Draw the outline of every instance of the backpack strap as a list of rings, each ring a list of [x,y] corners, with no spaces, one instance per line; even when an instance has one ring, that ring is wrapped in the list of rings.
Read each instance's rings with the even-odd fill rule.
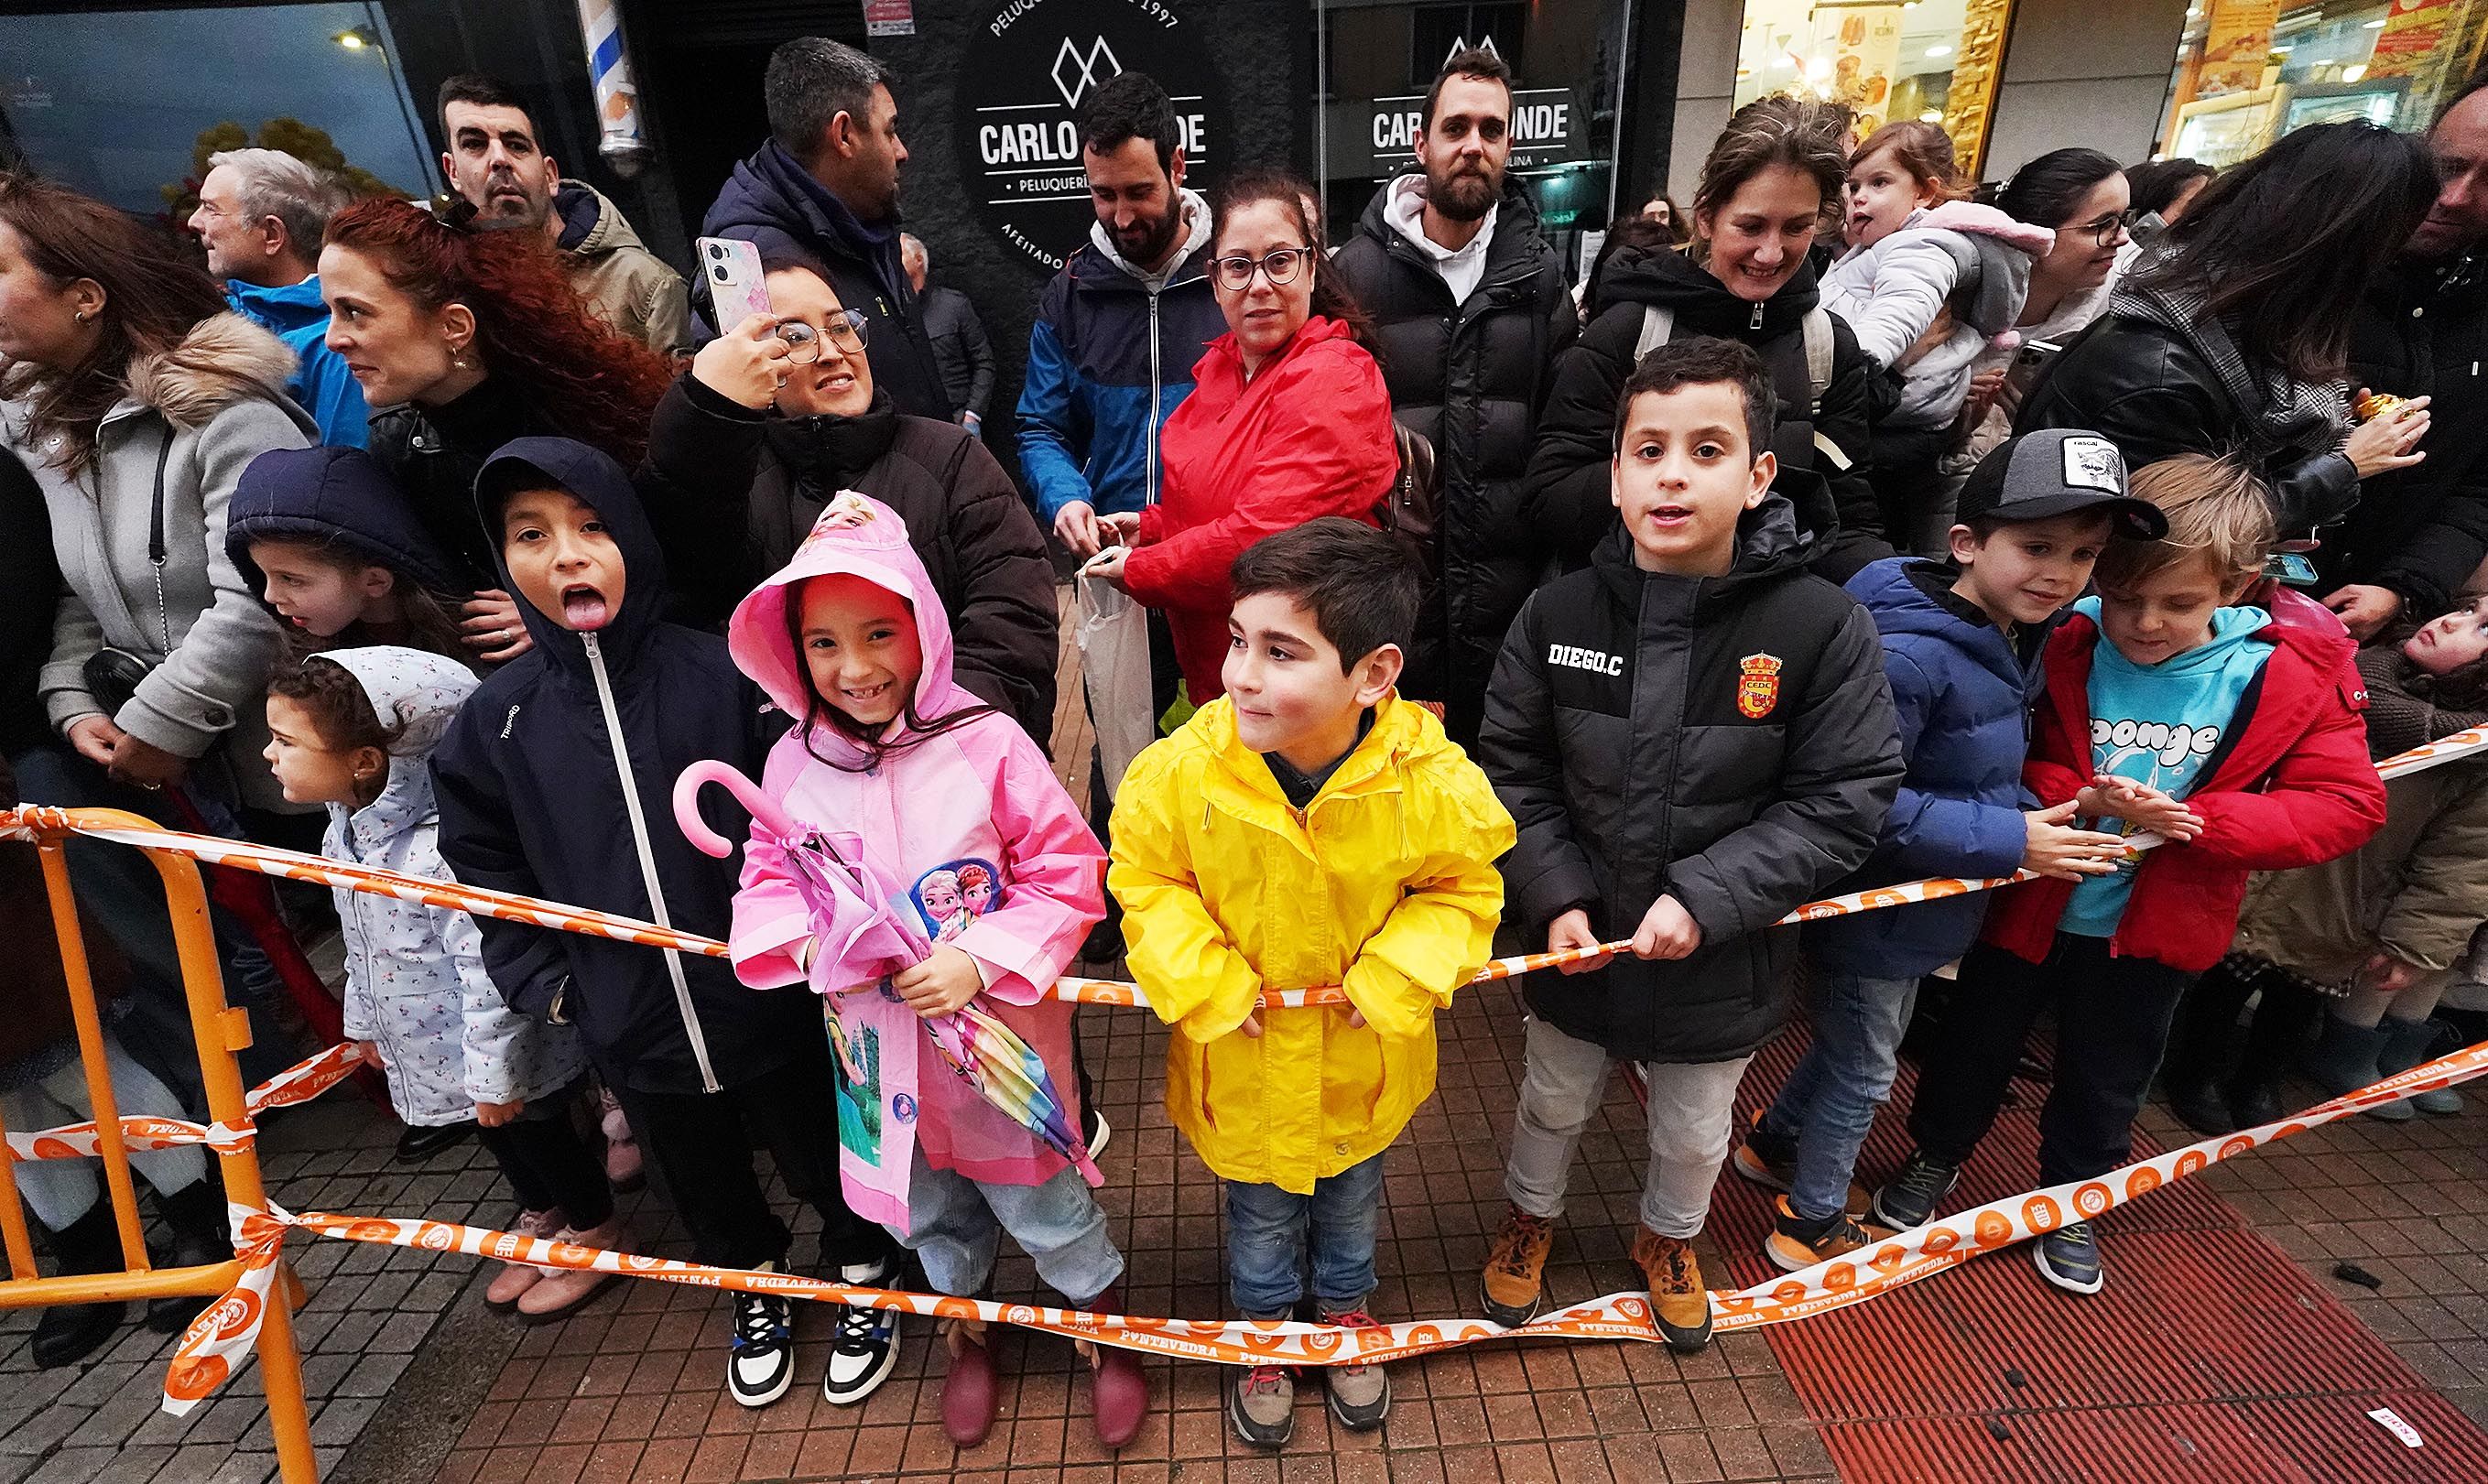
[[[1673,310],[1655,305],[1646,305],[1632,358],[1633,364],[1637,366],[1640,359],[1658,347],[1672,340]]]

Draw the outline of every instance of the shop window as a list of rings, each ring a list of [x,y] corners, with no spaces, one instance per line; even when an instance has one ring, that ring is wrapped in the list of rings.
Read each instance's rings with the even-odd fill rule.
[[[1918,119],[1941,126],[1952,138],[1965,177],[1976,178],[2012,7],[2009,0],[1907,0],[1903,3],[1822,3],[1815,0],[1746,0],[1734,98],[1739,106],[1770,94],[1791,93],[1843,103],[1855,112],[1858,137],[1895,119]]]
[[[306,4],[0,16],[0,54],[10,59],[0,97],[8,133],[33,168],[126,210],[177,224],[186,216],[202,150],[267,143],[352,170],[360,186],[421,195],[437,174],[382,6],[362,4]]]
[[[2273,0],[2193,0],[2177,52],[2159,153],[2226,167],[2252,155],[2280,135],[2310,124],[2360,119],[2409,131],[2430,124],[2441,102],[2479,62],[2483,34],[2488,32],[2488,0],[2338,0],[2286,9]]]

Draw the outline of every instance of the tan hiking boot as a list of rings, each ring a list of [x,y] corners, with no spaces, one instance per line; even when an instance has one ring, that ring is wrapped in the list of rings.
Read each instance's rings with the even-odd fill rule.
[[[1690,1240],[1664,1237],[1642,1225],[1637,1231],[1631,1256],[1644,1274],[1657,1327],[1671,1349],[1681,1354],[1693,1354],[1707,1347],[1712,1325],[1710,1302]]]
[[[1488,1319],[1509,1329],[1527,1324],[1536,1313],[1542,1296],[1542,1271],[1550,1251],[1554,1228],[1552,1218],[1536,1217],[1511,1205],[1492,1245],[1483,1274],[1483,1305]]]

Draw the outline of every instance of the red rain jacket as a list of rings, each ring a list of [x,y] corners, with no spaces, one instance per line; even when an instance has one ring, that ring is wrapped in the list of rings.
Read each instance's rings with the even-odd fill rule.
[[[2109,949],[2195,973],[2211,967],[2229,949],[2249,873],[2296,868],[2332,859],[2361,847],[2383,826],[2387,793],[2367,751],[2364,724],[2365,686],[2352,660],[2357,648],[2332,614],[2300,595],[2276,589],[2249,597],[2276,616],[2257,635],[2277,645],[2242,700],[2227,736],[2186,803],[2206,825],[2194,842],[2160,847],[2142,855],[2130,901]],[[2024,780],[2046,807],[2070,799],[2091,779],[2093,755],[2087,684],[2100,629],[2086,617],[2073,614],[2052,634],[2046,650],[2047,690],[2036,711]],[[2001,889],[1985,927],[1985,940],[2034,964],[2045,961],[2074,884],[2045,879]]]
[[[1135,599],[1166,611],[1171,637],[1195,707],[1220,696],[1230,602],[1229,573],[1234,559],[1259,539],[1329,514],[1371,522],[1399,468],[1388,392],[1378,365],[1341,323],[1315,315],[1248,384],[1233,333],[1211,342],[1194,369],[1196,387],[1168,419],[1160,434],[1165,473],[1161,502],[1143,511],[1138,546],[1123,569],[1126,585]]]

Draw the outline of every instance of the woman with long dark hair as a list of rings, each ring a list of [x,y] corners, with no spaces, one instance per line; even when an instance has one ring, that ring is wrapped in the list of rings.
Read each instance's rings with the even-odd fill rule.
[[[1212,281],[1230,331],[1211,343],[1195,368],[1196,386],[1161,431],[1165,476],[1161,501],[1143,513],[1105,517],[1124,545],[1102,553],[1087,570],[1117,583],[1145,604],[1165,610],[1189,698],[1198,707],[1224,693],[1221,672],[1228,648],[1229,567],[1255,541],[1317,517],[1337,514],[1373,524],[1399,465],[1388,391],[1371,351],[1366,319],[1332,270],[1303,208],[1304,184],[1284,172],[1247,169],[1226,179],[1213,194]]]
[[[445,204],[438,216],[402,200],[381,199],[356,204],[330,220],[319,277],[332,321],[326,344],[344,358],[373,409],[370,452],[393,473],[438,544],[459,561],[475,596],[466,604],[467,640],[486,661],[500,662],[524,652],[527,640],[513,600],[498,588],[495,563],[499,534],[483,527],[472,497],[473,478],[494,450],[521,435],[561,435],[593,445],[632,468],[644,455],[652,411],[672,378],[666,360],[613,329],[585,306],[558,263],[534,235],[475,229],[472,207],[461,200]]]
[[[1845,322],[1821,306],[1816,271],[1808,261],[1826,206],[1843,196],[1845,112],[1784,97],[1771,97],[1739,110],[1709,154],[1692,206],[1692,248],[1621,249],[1598,273],[1583,336],[1558,358],[1524,486],[1529,522],[1560,564],[1577,569],[1616,525],[1608,485],[1617,402],[1638,356],[1667,339],[1712,335],[1747,343],[1771,366],[1782,406],[1771,446],[1795,486],[1821,475],[1830,494],[1797,498],[1800,520],[1820,542],[1819,568],[1839,580],[1889,551],[1871,482],[1868,395],[1875,368]]]
[[[2107,316],[2058,358],[2020,411],[2015,431],[2080,427],[2116,441],[2132,469],[2182,453],[2242,454],[2271,485],[2280,530],[2295,534],[2337,518],[2356,501],[2361,478],[2419,462],[2415,447],[2428,426],[2423,403],[2398,407],[2350,430],[2346,374],[2352,323],[2373,277],[2391,261],[2433,204],[2437,178],[2424,142],[2362,122],[2303,127],[2212,183],[2109,301]]]

